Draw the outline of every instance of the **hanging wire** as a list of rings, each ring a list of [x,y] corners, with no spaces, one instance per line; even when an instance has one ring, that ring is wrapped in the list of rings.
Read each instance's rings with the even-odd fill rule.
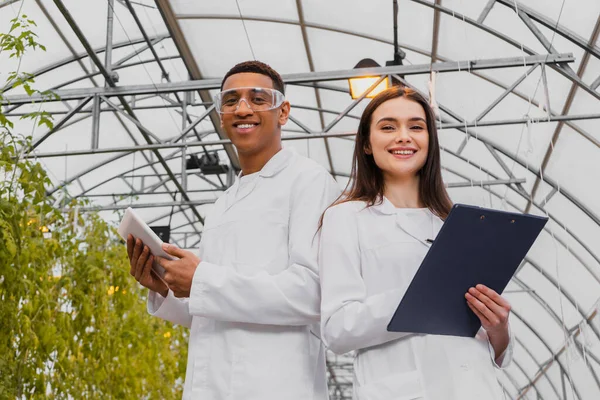
[[[256,57],[250,40],[245,21],[242,14],[240,6],[238,0],[236,0],[236,4],[240,18],[242,22],[246,37],[253,59],[256,60]]]
[[[469,36],[467,30],[467,25],[466,21],[463,1],[460,0],[461,16],[464,39],[466,45],[465,48],[468,49],[472,48],[469,43]],[[479,162],[479,186],[481,190],[481,205],[486,206],[485,191],[483,184],[483,174],[484,176],[482,162]],[[467,117],[463,117],[464,131],[464,141],[465,147],[470,139]],[[472,78],[473,76],[471,69],[472,63],[471,59],[473,58],[469,53],[466,58],[467,60],[467,70],[468,76]],[[469,96],[470,108],[473,109],[476,107],[473,97]],[[466,161],[468,165],[477,168],[471,161],[471,157],[465,157]],[[472,190],[473,190],[477,180],[474,181],[472,178],[469,178],[470,186]],[[478,132],[475,128],[474,133],[476,141],[479,141]],[[458,71],[462,73],[460,61],[457,61]],[[454,9],[452,9],[452,16],[456,18]]]
[[[548,227],[552,239],[555,250],[555,269],[557,284],[557,288],[559,292],[559,305],[564,337],[566,345],[577,346],[573,343],[569,341],[573,339],[571,334],[567,331],[565,324],[564,307],[563,300],[564,294],[562,288],[560,274],[560,269],[559,250],[558,243],[556,239],[554,229]],[[522,127],[521,133],[521,137],[525,128],[531,129],[531,118],[529,115],[532,105],[532,98],[536,98],[537,93],[544,74],[540,74],[533,95],[529,97],[528,109],[526,115],[528,119],[528,123]],[[571,394],[575,399],[574,384],[572,380],[571,364],[572,362],[571,357],[567,357],[567,377],[571,390]],[[550,45],[552,47],[564,8],[566,0],[563,0],[561,6],[555,27],[553,30]],[[544,173],[542,164],[540,167],[539,174],[542,182]],[[519,15],[518,5],[516,0],[514,0],[515,8],[515,12]],[[548,218],[550,217],[545,206],[542,210]],[[521,143],[520,139],[515,157],[519,156],[518,155]],[[557,193],[560,193],[560,184],[557,179]],[[532,194],[530,191],[529,196],[530,203],[533,204]],[[551,139],[550,144],[552,151],[554,151],[554,145]],[[515,159],[511,171],[511,175],[514,170],[516,163]],[[550,51],[549,51],[544,62],[541,64],[546,64]],[[576,301],[575,304],[579,313],[579,307]],[[528,158],[526,153],[526,160],[528,170]],[[564,225],[561,227],[568,232]],[[567,244],[567,250],[569,249]]]
[[[174,71],[180,81],[186,80],[179,74],[179,73],[172,59],[168,58],[170,59],[166,60],[171,66],[173,71]],[[164,45],[164,41],[161,41],[160,45],[160,49],[164,50],[164,55],[168,57],[168,53],[165,46]],[[151,18],[148,12],[148,7],[143,6],[145,7],[142,7],[144,13],[149,21],[151,21]],[[160,36],[154,24],[149,24],[152,29],[154,33],[155,37],[156,37]],[[132,1],[133,4],[138,4],[136,3]]]
[[[107,4],[111,7],[113,14],[127,38],[130,44],[132,40],[120,19],[113,5],[107,0]],[[157,89],[156,83],[146,67],[144,60],[141,57],[139,52],[135,55],[140,62],[140,64],[148,77],[152,85]],[[175,126],[177,130],[175,131],[179,131],[179,124],[175,120],[173,116],[169,110],[168,105],[166,101],[162,96],[157,96],[162,102],[165,107],[166,112]]]
[[[528,95],[528,107],[526,115],[527,123],[522,126],[512,166],[509,174],[514,177],[514,171],[516,164],[516,159],[519,154],[525,129],[527,129],[528,145],[525,154],[525,159],[527,170],[529,170],[529,155],[533,153],[534,147],[531,128],[532,121],[529,114],[532,106],[532,98],[536,97],[543,75],[541,73],[532,96]],[[558,246],[553,229],[549,228],[556,254],[556,262],[555,266],[559,296],[560,312],[565,340],[565,344],[570,345],[569,340],[576,340],[566,331],[565,322],[563,300],[563,292],[561,284],[559,266],[559,251]],[[560,22],[566,0],[562,0],[560,11],[550,43],[551,47],[553,43],[556,35],[556,30]],[[575,398],[574,387],[571,376],[570,361],[571,356],[567,360],[567,376],[570,385],[573,398]],[[506,208],[507,203],[506,198],[509,186],[507,184],[502,200],[502,207]],[[515,14],[519,15],[518,2],[514,0]],[[521,48],[525,67],[525,54],[523,41],[521,44]],[[540,179],[543,179],[543,169],[540,165]],[[547,53],[545,61],[542,64],[542,68],[546,63],[550,52]],[[529,192],[529,201],[533,204],[532,194]],[[560,193],[560,185],[557,180],[557,192]],[[543,211],[547,217],[549,216],[547,211],[544,207]],[[476,139],[479,137],[476,129],[475,133]],[[551,140],[552,151],[554,151],[554,145]],[[580,307],[575,303],[578,313]],[[465,21],[463,12],[463,23]],[[465,123],[465,134],[467,127]],[[574,342],[571,346],[575,347]],[[565,226],[563,230],[567,231]],[[452,14],[454,18],[454,10]],[[459,72],[460,70],[460,62],[459,65]],[[469,67],[469,73],[471,72]]]

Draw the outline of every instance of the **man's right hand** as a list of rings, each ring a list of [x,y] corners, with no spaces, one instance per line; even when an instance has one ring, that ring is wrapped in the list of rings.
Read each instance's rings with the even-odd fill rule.
[[[155,257],[150,253],[150,249],[141,242],[140,238],[136,239],[130,234],[127,239],[127,249],[130,265],[130,274],[143,286],[153,291],[158,293],[164,297],[167,297],[169,289],[166,284],[155,275],[152,271],[152,265]]]

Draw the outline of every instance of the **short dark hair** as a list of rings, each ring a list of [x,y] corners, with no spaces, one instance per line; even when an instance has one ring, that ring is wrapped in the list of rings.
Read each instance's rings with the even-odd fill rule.
[[[246,61],[238,64],[233,67],[227,72],[222,81],[221,86],[222,91],[225,80],[232,75],[240,73],[255,73],[264,75],[269,77],[273,82],[273,87],[277,90],[284,94],[284,84],[280,74],[268,65],[262,62],[253,60],[254,61]]]

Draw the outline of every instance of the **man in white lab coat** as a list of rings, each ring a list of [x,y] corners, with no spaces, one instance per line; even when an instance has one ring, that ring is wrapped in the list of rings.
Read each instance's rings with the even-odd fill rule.
[[[242,171],[235,183],[216,202],[205,222],[199,256],[171,245],[164,248],[179,260],[157,259],[165,269],[164,283],[150,273],[153,257],[141,242],[130,236],[128,243],[131,273],[141,284],[150,289],[148,309],[151,314],[191,328],[187,369],[183,398],[207,400],[235,399],[254,400],[327,400],[325,351],[318,334],[320,294],[317,260],[317,240],[313,240],[321,213],[339,195],[339,188],[329,173],[317,163],[281,146],[281,128],[288,120],[290,105],[283,96],[284,86],[279,74],[263,63],[252,61],[236,65],[226,75],[214,103],[221,117],[221,124],[237,150]]]

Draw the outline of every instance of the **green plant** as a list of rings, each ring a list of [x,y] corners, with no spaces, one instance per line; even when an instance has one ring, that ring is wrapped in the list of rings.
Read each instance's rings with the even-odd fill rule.
[[[118,238],[114,229],[94,213],[77,213],[78,207],[85,205],[86,201],[74,200],[64,207],[45,195],[51,182],[41,164],[22,157],[31,146],[31,138],[14,133],[10,115],[4,115],[0,109],[0,399],[66,399],[70,398],[135,399],[145,398],[168,399],[180,398],[187,357],[187,330],[150,316],[146,310],[146,291],[131,277],[124,244]],[[0,51],[12,51],[11,56],[21,57],[29,50],[44,49],[30,29],[35,23],[23,16],[14,20],[8,34],[0,34]],[[7,84],[12,87],[22,85],[28,94],[41,93],[33,87],[35,77],[17,71],[8,75]],[[52,130],[51,114],[40,111],[25,116]]]

